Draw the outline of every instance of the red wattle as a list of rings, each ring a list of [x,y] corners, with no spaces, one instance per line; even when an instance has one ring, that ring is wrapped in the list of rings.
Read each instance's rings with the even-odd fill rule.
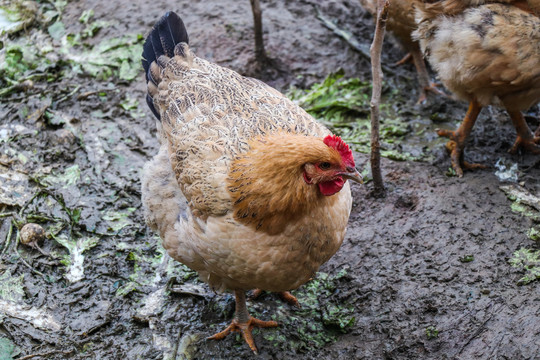
[[[345,183],[345,181],[341,176],[333,180],[325,182],[322,182],[318,184],[320,192],[325,196],[329,196],[333,195],[341,190]]]

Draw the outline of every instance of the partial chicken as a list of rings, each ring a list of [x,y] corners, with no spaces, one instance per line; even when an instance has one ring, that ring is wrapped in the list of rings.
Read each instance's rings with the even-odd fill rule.
[[[427,99],[427,95],[426,91],[430,91],[437,94],[444,95],[430,80],[430,77],[422,54],[418,42],[412,39],[411,35],[416,27],[413,4],[414,0],[392,0],[389,9],[388,19],[386,24],[386,28],[393,33],[408,53],[398,64],[403,64],[411,58],[417,70],[418,81],[420,85],[418,103],[422,103]],[[360,0],[361,5],[376,19],[377,13],[377,0]]]
[[[195,56],[188,45],[188,36],[182,20],[173,12],[168,12],[154,27],[145,42],[142,61],[147,81],[147,103],[156,117],[161,148],[156,156],[145,165],[142,178],[142,198],[148,224],[158,231],[170,256],[198,272],[201,279],[217,290],[233,290],[236,298],[236,313],[231,325],[210,339],[222,339],[232,331],[240,332],[252,350],[257,351],[251,333],[253,327],[276,327],[276,321],[261,321],[250,316],[246,308],[245,291],[256,288],[276,292],[285,292],[303,285],[339,249],[344,237],[352,203],[348,179],[361,182],[351,151],[346,143],[277,91],[257,80],[245,77]]]
[[[459,98],[469,102],[469,108],[462,123],[456,131],[439,130],[438,135],[450,138],[446,146],[451,155],[452,166],[459,177],[463,176],[463,169],[483,167],[482,165],[469,163],[464,160],[463,153],[466,141],[482,108],[491,104],[503,106],[509,113],[517,133],[517,138],[510,152],[515,152],[521,147],[535,154],[540,153],[540,136],[534,136],[521,113],[540,101],[540,19],[533,10],[538,8],[538,0],[530,4],[524,1],[507,1],[455,0],[416,1],[418,27],[413,36],[419,40],[423,52],[445,86]]]

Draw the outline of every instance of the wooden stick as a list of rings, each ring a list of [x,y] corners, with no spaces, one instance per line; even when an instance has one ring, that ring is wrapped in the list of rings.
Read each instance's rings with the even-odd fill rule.
[[[365,58],[369,60],[372,59],[367,45],[362,43],[349,32],[345,30],[340,28],[329,18],[324,15],[321,11],[319,7],[315,7],[318,19],[322,21],[323,25],[334,32],[338,36],[344,40],[356,51]],[[389,67],[381,64],[382,69],[388,74],[395,75],[395,71]]]
[[[380,164],[380,138],[379,133],[380,103],[382,88],[381,54],[385,30],[386,23],[388,16],[389,0],[377,0],[377,19],[374,37],[370,50],[372,69],[373,86],[372,91],[372,96],[370,104],[371,108],[371,158],[370,158],[372,174],[374,183],[374,194],[382,196],[385,191]]]
[[[260,0],[250,0],[251,5],[253,14],[254,22],[255,44],[255,53],[256,59],[261,65],[266,59],[266,55],[264,47],[262,25],[262,12],[260,6]]]

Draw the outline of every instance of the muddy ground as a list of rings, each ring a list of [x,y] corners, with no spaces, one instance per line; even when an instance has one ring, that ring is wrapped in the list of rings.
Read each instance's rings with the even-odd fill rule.
[[[110,38],[146,33],[165,10],[174,10],[184,18],[196,54],[245,74],[254,75],[252,19],[249,1],[88,1],[38,3],[38,17],[23,31],[2,40],[5,46],[20,40],[51,48],[40,53],[45,61],[29,72],[32,83],[16,87],[0,98],[0,173],[2,188],[0,222],[0,359],[212,359],[249,358],[253,355],[237,335],[218,342],[204,340],[227,325],[235,311],[232,295],[212,293],[191,271],[164,257],[157,237],[144,224],[140,199],[140,169],[158,149],[153,118],[145,104],[142,71],[129,76],[129,60],[125,59],[127,75],[111,64],[109,72],[94,74],[89,61],[75,56]],[[391,66],[405,54],[389,37],[382,58],[392,72],[386,74],[385,96],[407,129],[393,142],[397,150],[419,155],[417,161],[382,160],[387,193],[383,199],[371,196],[371,184],[353,185],[354,203],[345,244],[313,281],[296,290],[302,309],[285,305],[271,293],[247,304],[259,318],[278,320],[280,328],[254,332],[262,359],[540,359],[540,288],[537,281],[524,284],[525,269],[509,264],[519,249],[537,249],[538,210],[510,200],[500,186],[509,186],[537,199],[540,194],[540,157],[527,154],[507,155],[516,134],[506,114],[498,109],[485,109],[473,131],[466,154],[470,160],[485,163],[489,168],[466,173],[462,179],[448,175],[449,160],[433,129],[440,127],[455,128],[466,109],[466,104],[432,95],[427,104],[419,105],[413,65]],[[347,76],[370,80],[370,62],[322,23],[319,13],[353,35],[367,49],[371,40],[373,20],[355,1],[262,1],[264,32],[268,54],[278,61],[278,69],[261,74],[264,80],[284,91],[291,86],[307,87],[342,67]],[[40,223],[49,237],[36,249],[19,244],[19,227],[28,222]],[[518,164],[509,182],[495,174],[495,163]],[[98,21],[105,22],[63,53],[69,34],[81,34]],[[538,107],[526,113],[531,128],[538,126]],[[357,163],[365,167],[369,156],[356,152]],[[540,263],[531,257],[528,264],[530,272]],[[92,8],[94,15],[86,22],[80,18]],[[136,55],[141,47],[140,37],[134,41]],[[87,61],[81,70],[76,61]]]

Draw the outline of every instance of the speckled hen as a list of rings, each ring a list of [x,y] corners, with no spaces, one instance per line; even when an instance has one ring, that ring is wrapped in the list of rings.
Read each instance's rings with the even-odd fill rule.
[[[156,117],[161,147],[158,154],[144,167],[142,182],[142,197],[148,224],[158,231],[170,256],[197,271],[201,279],[217,290],[233,290],[236,297],[236,314],[230,326],[211,338],[222,339],[231,331],[239,331],[255,353],[256,349],[251,333],[252,327],[277,327],[277,322],[254,319],[247,312],[244,291],[257,288],[277,292],[284,292],[298,287],[310,279],[321,265],[337,251],[343,241],[352,203],[348,180],[361,181],[350,149],[345,143],[280,93],[260,81],[246,77],[195,56],[188,45],[188,36],[181,19],[170,11],[154,27],[144,44],[143,61],[147,83],[147,103]]]
[[[503,106],[508,112],[516,129],[517,138],[510,151],[515,152],[520,146],[535,154],[540,153],[540,130],[534,136],[521,113],[540,101],[540,19],[538,15],[540,0],[525,1],[505,0],[498,1],[464,0],[416,1],[417,12],[416,18],[418,27],[413,36],[420,41],[422,50],[443,83],[449,89],[459,98],[469,102],[469,109],[462,123],[456,131],[439,130],[437,134],[450,138],[447,147],[451,155],[452,165],[458,176],[463,176],[463,168],[473,168],[482,166],[464,161],[463,150],[467,139],[482,108],[491,104]]]

